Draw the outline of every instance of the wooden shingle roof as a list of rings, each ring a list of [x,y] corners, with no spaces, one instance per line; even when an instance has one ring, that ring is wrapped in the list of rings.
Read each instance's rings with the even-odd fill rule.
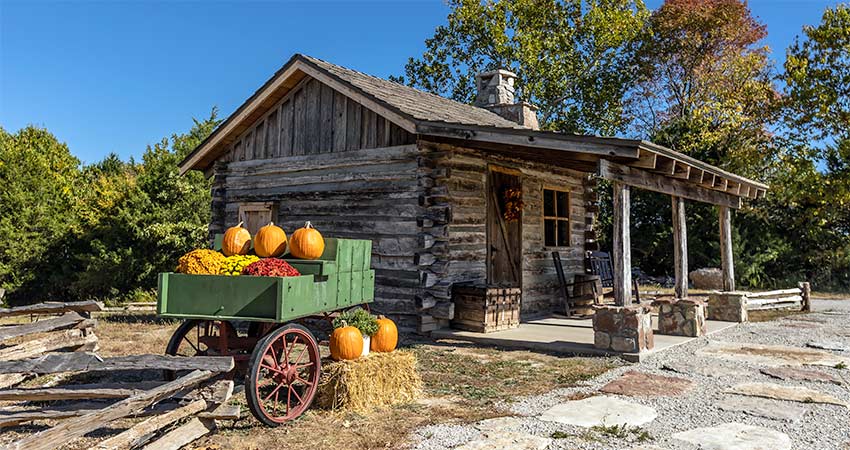
[[[503,118],[497,114],[482,108],[462,103],[394,82],[376,77],[305,55],[299,55],[308,61],[323,69],[337,78],[358,88],[366,94],[387,104],[415,121],[440,122],[450,124],[488,126],[503,128],[524,128],[516,123]]]

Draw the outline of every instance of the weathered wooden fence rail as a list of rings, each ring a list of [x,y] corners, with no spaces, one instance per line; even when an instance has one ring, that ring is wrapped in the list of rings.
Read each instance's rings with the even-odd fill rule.
[[[786,289],[763,292],[751,293],[747,294],[747,309],[751,311],[773,309],[799,309],[805,311],[810,311],[810,299],[811,291],[809,283],[803,281],[798,288]]]
[[[76,302],[72,303],[48,303],[0,309],[0,318],[28,316],[35,322],[21,323],[16,319],[10,325],[0,326],[0,402],[19,402],[13,405],[0,407],[0,429],[34,421],[46,421],[53,426],[14,442],[0,442],[0,449],[51,449],[61,447],[116,420],[132,417],[149,417],[118,434],[95,445],[96,449],[127,449],[140,447],[175,450],[216,429],[216,421],[238,419],[240,408],[225,404],[233,392],[233,380],[210,381],[220,374],[233,370],[235,363],[232,357],[179,357],[159,355],[139,355],[103,358],[96,354],[98,339],[94,332],[97,321],[85,316],[105,311],[103,305],[97,302]],[[61,384],[64,374],[119,371],[128,370],[182,371],[185,375],[171,382],[155,380],[133,383]],[[58,374],[59,385],[28,387],[18,387],[22,382],[41,374]],[[61,405],[33,406],[30,402],[63,401]]]

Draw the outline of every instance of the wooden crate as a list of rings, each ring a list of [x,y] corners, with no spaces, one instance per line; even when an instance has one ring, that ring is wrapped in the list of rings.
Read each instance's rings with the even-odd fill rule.
[[[520,319],[521,288],[509,288],[476,284],[454,284],[453,289],[453,299],[455,306],[454,318],[451,323],[454,328],[470,331],[488,333],[518,327]]]

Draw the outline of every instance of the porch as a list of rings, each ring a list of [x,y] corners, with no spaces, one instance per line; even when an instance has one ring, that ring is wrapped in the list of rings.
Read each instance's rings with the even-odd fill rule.
[[[452,329],[442,329],[431,332],[431,336],[436,339],[450,339],[512,349],[521,349],[560,354],[583,355],[618,355],[629,361],[639,361],[647,356],[698,338],[685,336],[663,335],[658,333],[658,316],[653,312],[652,321],[654,336],[654,348],[640,353],[619,353],[594,347],[594,332],[592,318],[568,318],[562,315],[554,315],[522,322],[515,328],[487,333],[482,333]],[[735,326],[736,322],[727,322],[707,320],[707,335]]]

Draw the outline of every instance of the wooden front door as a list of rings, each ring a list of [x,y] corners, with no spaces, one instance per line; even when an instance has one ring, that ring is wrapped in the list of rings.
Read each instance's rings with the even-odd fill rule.
[[[487,194],[487,246],[488,273],[487,280],[489,284],[517,287],[521,287],[522,267],[522,220],[521,207],[518,215],[506,218],[506,212],[510,212],[505,196],[507,191],[512,190],[521,192],[521,183],[520,172],[496,166],[490,166],[488,171]]]

